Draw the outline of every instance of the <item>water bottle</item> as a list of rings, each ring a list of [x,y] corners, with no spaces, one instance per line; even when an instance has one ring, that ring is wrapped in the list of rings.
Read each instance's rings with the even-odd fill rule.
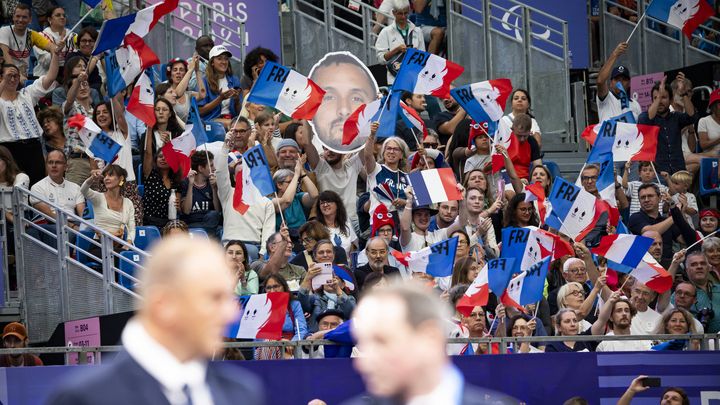
[[[171,220],[176,220],[177,218],[176,200],[177,198],[175,189],[172,189],[171,192],[169,199],[168,206],[168,219]]]

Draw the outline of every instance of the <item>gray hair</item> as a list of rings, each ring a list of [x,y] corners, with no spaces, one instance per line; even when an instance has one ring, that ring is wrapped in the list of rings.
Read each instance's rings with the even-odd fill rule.
[[[703,241],[701,249],[704,254],[707,250],[712,249],[720,248],[720,238],[713,236],[712,236]]]
[[[567,308],[562,308],[554,315],[553,320],[554,324],[555,322],[555,333],[556,335],[560,335],[560,329],[559,327],[562,320],[563,315],[567,313],[570,313],[574,314],[577,318],[577,315],[574,310]]]
[[[690,257],[698,256],[702,258],[705,262],[707,265],[708,263],[707,258],[703,252],[698,250],[695,250],[688,253],[687,254],[685,258],[685,267],[687,270],[688,266],[688,261]]]
[[[366,244],[365,250],[367,251],[369,248],[370,244],[374,241],[378,240],[382,241],[382,242],[386,249],[389,249],[389,246],[385,239],[379,236],[376,236],[369,239]]]
[[[392,10],[399,10],[403,9],[408,8],[410,7],[410,3],[409,0],[384,0],[386,1],[392,5]]]
[[[294,176],[294,172],[288,169],[278,169],[273,176],[273,182],[276,183],[280,181],[284,180],[288,177],[292,177]]]
[[[567,308],[565,303],[565,299],[569,291],[571,286],[575,286],[579,288],[584,293],[584,289],[582,285],[578,282],[569,282],[559,288],[557,295],[557,304],[560,309]]]
[[[378,163],[383,164],[384,162],[384,154],[386,149],[389,142],[395,142],[399,146],[402,151],[402,156],[399,160],[398,167],[400,171],[404,170],[407,165],[407,161],[409,154],[409,148],[406,142],[402,138],[395,136],[393,136],[388,138],[383,142],[381,150],[380,155],[377,160]]]

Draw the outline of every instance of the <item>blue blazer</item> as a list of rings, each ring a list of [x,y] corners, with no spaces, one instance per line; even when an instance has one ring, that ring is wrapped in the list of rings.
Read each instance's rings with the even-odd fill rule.
[[[59,382],[57,391],[52,394],[47,403],[53,405],[75,405],[95,404],[116,405],[139,404],[169,405],[159,382],[148,373],[126,352],[122,351],[109,365],[83,367],[82,373],[73,373],[69,379]],[[207,372],[207,382],[215,405],[227,405],[236,404],[240,398],[243,404],[265,404],[263,386],[258,378],[238,367],[232,367],[232,370],[217,363],[210,363]]]

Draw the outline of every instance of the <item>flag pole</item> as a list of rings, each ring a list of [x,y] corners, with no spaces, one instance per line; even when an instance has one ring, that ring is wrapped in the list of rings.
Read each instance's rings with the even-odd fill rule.
[[[717,230],[709,234],[698,240],[689,246],[682,250],[686,252],[699,243],[719,232],[720,232],[720,229]]]
[[[380,112],[380,114],[376,122],[381,122],[381,119],[387,105],[392,94],[392,88],[390,88],[387,96],[385,101],[382,105]]]
[[[416,134],[413,128],[408,128],[410,129],[413,136],[418,144],[419,147],[417,152],[415,153],[420,153],[420,146],[422,143],[418,136]],[[430,169],[427,155],[425,155],[424,158],[426,166],[426,169]],[[422,148],[424,151],[424,146]]]
[[[539,307],[540,301],[537,301],[535,307],[534,314],[532,319],[536,319],[537,317],[537,315]]]
[[[646,11],[644,11],[640,18],[638,20],[635,26],[629,35],[626,41],[624,42],[628,43],[637,29],[641,24],[646,14]]]
[[[96,9],[91,7],[85,15],[83,15],[81,19],[69,30],[68,31],[64,38],[62,42],[65,42],[79,25]]]
[[[286,224],[282,210],[279,201],[277,201],[278,211],[281,217],[281,222],[282,224]],[[279,195],[278,197],[277,191],[274,192],[275,198],[279,200]]]
[[[652,167],[655,175],[658,182],[658,186],[662,185],[662,182],[661,182],[658,174],[656,170],[653,162],[651,160],[650,162]]]

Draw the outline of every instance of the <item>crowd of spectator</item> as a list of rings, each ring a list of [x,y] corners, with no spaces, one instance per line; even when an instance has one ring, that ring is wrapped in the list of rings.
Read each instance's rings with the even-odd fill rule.
[[[154,109],[156,124],[150,128],[124,109],[132,87],[112,98],[106,97],[104,59],[90,54],[99,35],[92,25],[66,37],[65,8],[52,6],[47,12],[48,27],[41,33],[28,29],[33,10],[19,2],[12,13],[12,24],[0,28],[2,75],[0,82],[0,185],[23,187],[70,212],[82,213],[87,203],[93,207],[95,225],[132,245],[139,226],[155,226],[165,234],[199,228],[223,245],[238,282],[233,289],[238,296],[278,291],[291,293],[283,339],[317,339],[349,318],[362,292],[399,280],[419,280],[450,305],[455,304],[487,261],[500,255],[502,230],[506,227],[541,226],[537,201],[527,201],[525,187],[539,182],[547,194],[556,180],[543,160],[543,134],[533,113],[530,92],[518,87],[510,95],[510,112],[499,121],[517,137],[519,152],[510,158],[502,146],[493,144],[483,124],[473,121],[454,100],[406,93],[401,98],[425,120],[430,135],[421,139],[408,131],[383,139],[376,136],[377,123],[360,152],[344,155],[315,145],[313,130],[305,120],[293,120],[266,106],[245,100],[265,62],[280,59],[270,49],[254,48],[244,56],[242,72],[232,72],[230,50],[210,37],[198,37],[192,59],[173,59],[166,64],[167,81],[156,85]],[[661,126],[655,162],[630,162],[617,168],[616,203],[630,232],[654,239],[649,253],[674,276],[673,289],[659,294],[627,275],[608,272],[606,261],[589,253],[603,236],[619,232],[605,217],[584,239],[571,241],[576,253],[552,262],[544,298],[523,312],[503,306],[493,294],[488,305],[448,320],[453,336],[539,336],[685,334],[697,332],[720,333],[720,273],[720,238],[713,236],[687,250],[694,242],[717,231],[720,213],[696,195],[700,158],[717,157],[720,146],[720,90],[712,92],[708,111],[700,111],[689,96],[692,84],[682,73],[655,85],[647,113],[633,100],[622,102],[620,86],[630,95],[630,70],[617,63],[629,46],[621,42],[600,70],[596,102],[601,120],[630,111],[638,123]],[[388,80],[393,81],[392,64],[410,45],[437,53],[444,35],[434,7],[419,8],[420,1],[385,0],[395,21],[378,34],[378,61],[388,66]],[[191,98],[197,98],[202,120],[221,124],[228,134],[210,152],[197,149],[186,177],[170,168],[160,148],[183,132]],[[241,214],[233,206],[234,183],[242,153],[259,144],[265,152],[277,193]],[[452,167],[465,199],[418,207],[406,174],[431,167]],[[458,245],[452,277],[438,278],[408,270],[398,253],[416,251],[456,235]],[[75,114],[85,115],[122,146],[117,159],[108,165],[92,156],[67,120]],[[657,343],[650,340],[599,342],[571,341],[520,345],[514,352],[647,350]],[[354,290],[338,275],[320,288],[312,288],[312,279],[320,274],[325,262],[346,268],[353,279]],[[599,198],[597,185],[600,167],[588,164],[578,173],[583,189]],[[448,347],[448,352],[498,353],[498,347],[474,344],[468,347]],[[257,359],[286,358],[293,354],[265,347],[252,354]],[[505,172],[492,174],[490,154],[494,151],[505,155]],[[34,199],[30,204],[52,218],[58,214],[44,200]],[[379,184],[387,184],[396,198],[389,201],[374,190]],[[26,341],[24,328],[17,327],[5,333]],[[695,341],[675,345],[690,350],[699,348]],[[429,113],[427,103],[440,105],[440,113]],[[702,152],[696,152],[695,133]]]

